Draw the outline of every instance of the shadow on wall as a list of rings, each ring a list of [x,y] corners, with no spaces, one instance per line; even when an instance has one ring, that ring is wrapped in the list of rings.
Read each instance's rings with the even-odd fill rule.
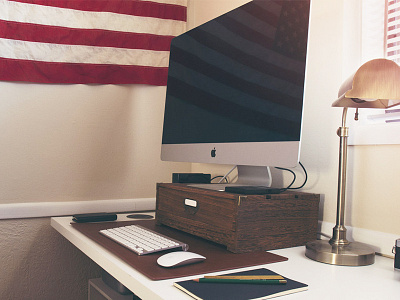
[[[0,236],[2,236],[2,242],[0,246],[0,259],[2,267],[0,274],[0,294],[2,299],[21,299],[42,300],[62,299],[87,300],[88,279],[100,277],[101,269],[74,246],[51,227],[49,218],[33,219],[4,220],[0,221]]]

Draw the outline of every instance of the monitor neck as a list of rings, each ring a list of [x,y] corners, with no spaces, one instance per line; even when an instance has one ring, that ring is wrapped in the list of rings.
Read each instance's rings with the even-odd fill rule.
[[[270,187],[272,183],[272,178],[270,168],[265,166],[248,166],[238,165],[237,168],[238,174],[238,178],[235,184],[242,185],[263,186]]]

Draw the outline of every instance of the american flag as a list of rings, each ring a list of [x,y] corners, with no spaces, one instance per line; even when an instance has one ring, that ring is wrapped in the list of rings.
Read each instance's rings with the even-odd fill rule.
[[[156,85],[166,85],[167,78],[170,43],[172,38],[184,32],[186,28],[186,12],[187,0],[9,0],[0,0],[0,81],[21,81],[41,83],[147,84]]]

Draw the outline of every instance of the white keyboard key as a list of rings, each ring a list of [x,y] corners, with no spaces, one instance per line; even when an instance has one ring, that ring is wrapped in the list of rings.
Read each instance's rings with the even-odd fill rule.
[[[173,239],[158,233],[146,228],[139,225],[130,225],[126,226],[118,227],[98,231],[101,232],[100,233],[125,247],[137,254],[142,255],[175,248],[182,248],[185,252],[188,248],[188,245],[179,241]]]

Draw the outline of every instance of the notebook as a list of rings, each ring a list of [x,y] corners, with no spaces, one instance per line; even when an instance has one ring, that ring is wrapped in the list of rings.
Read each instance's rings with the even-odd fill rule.
[[[283,285],[260,285],[250,284],[202,283],[196,282],[192,280],[183,281],[174,283],[174,286],[186,293],[195,299],[204,300],[255,300],[268,299],[289,294],[307,290],[309,285],[296,281],[295,281],[283,276],[287,280],[287,284]],[[265,268],[229,274],[230,275],[281,275]]]

